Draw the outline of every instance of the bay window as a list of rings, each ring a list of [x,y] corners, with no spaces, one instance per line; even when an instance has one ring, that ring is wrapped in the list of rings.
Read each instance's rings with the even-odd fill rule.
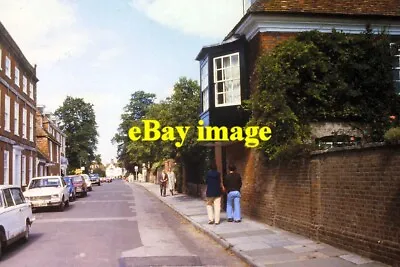
[[[242,104],[241,103],[241,98],[240,75],[240,70],[239,53],[234,53],[232,54],[214,58],[214,79],[215,101],[215,107],[238,105]]]
[[[204,112],[208,110],[209,108],[209,94],[208,71],[208,60],[206,59],[204,64],[201,69],[201,84],[202,102],[202,111]]]

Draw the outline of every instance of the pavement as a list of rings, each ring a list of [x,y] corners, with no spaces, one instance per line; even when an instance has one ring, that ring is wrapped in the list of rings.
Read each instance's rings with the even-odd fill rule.
[[[209,225],[208,220],[205,203],[202,199],[193,197],[183,194],[168,195],[165,197],[160,197],[159,185],[151,183],[134,182],[143,187],[190,222],[198,229],[211,237],[226,249],[231,251],[251,266],[263,266],[296,267],[303,266],[312,267],[316,266],[331,267],[349,267],[353,266],[366,267],[378,267],[389,266],[384,264],[323,243],[312,240],[303,236],[291,233],[244,217],[241,223],[235,223],[227,222],[225,213],[221,212],[221,223],[218,225]]]

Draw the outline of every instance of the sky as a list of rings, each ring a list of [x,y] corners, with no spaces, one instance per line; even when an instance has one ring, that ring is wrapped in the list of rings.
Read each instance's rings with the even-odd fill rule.
[[[93,104],[99,133],[97,151],[102,157],[103,163],[107,163],[117,156],[116,146],[110,141],[117,131],[123,107],[128,104],[130,96],[134,91],[142,90],[157,95],[157,99],[161,100],[170,95],[174,84],[183,76],[199,81],[199,63],[194,59],[203,46],[221,42],[243,15],[243,0],[0,0],[0,20],[9,32],[31,64],[37,64],[37,105],[45,105],[46,111],[53,112],[62,104],[66,96],[83,98],[87,102]]]

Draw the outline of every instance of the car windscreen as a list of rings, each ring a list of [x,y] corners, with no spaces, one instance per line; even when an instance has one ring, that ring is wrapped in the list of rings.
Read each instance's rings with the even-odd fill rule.
[[[71,178],[67,177],[62,178],[64,179],[64,180],[67,184],[71,184],[72,182]]]
[[[46,187],[57,187],[61,186],[59,178],[44,178],[42,179],[36,179],[32,180],[30,186],[29,184],[29,189],[39,188]]]
[[[82,177],[78,176],[72,178],[73,180],[73,182],[82,182]]]

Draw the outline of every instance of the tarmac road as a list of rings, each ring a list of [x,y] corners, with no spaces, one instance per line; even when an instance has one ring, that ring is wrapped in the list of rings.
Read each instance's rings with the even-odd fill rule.
[[[62,213],[52,209],[40,210],[35,213],[36,220],[31,229],[31,236],[28,243],[17,242],[6,250],[0,263],[2,267],[52,267],[75,266],[113,267],[148,266],[247,266],[239,258],[230,254],[223,248],[208,237],[198,231],[190,224],[140,186],[131,187],[122,181],[118,180],[111,183],[106,183],[101,186],[93,186],[93,191],[89,192],[88,196],[71,203]]]

